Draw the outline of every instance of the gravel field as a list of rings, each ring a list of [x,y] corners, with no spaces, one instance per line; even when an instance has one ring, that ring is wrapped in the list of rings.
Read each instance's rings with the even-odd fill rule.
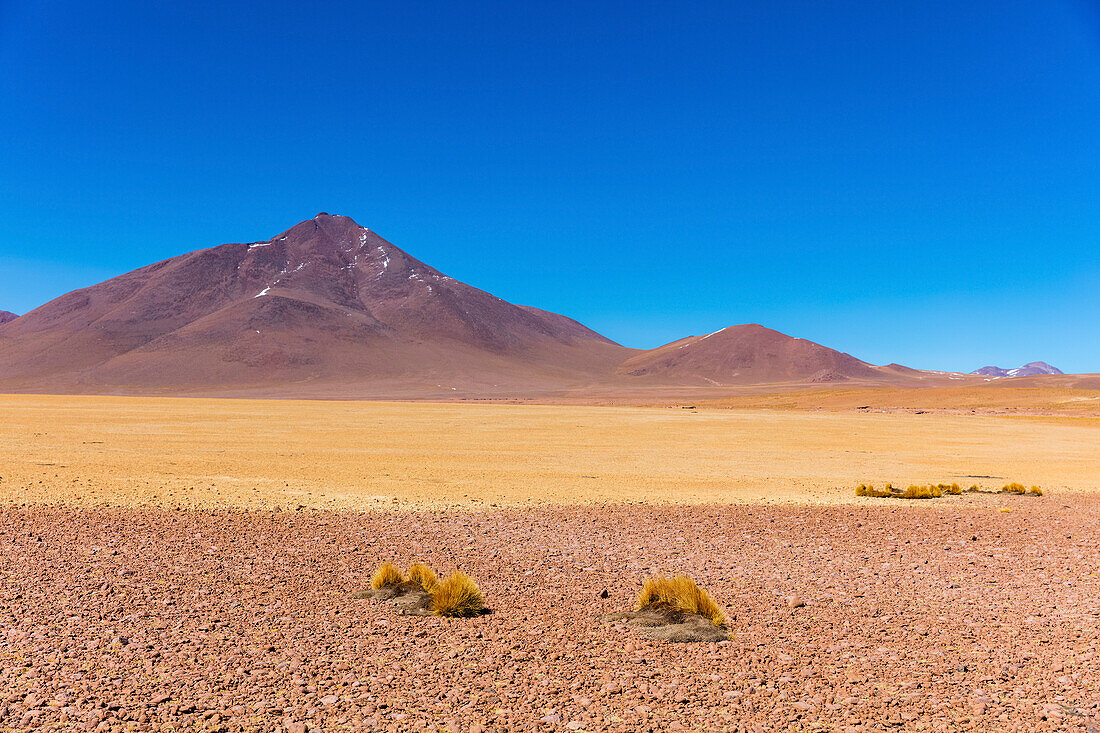
[[[567,730],[1100,730],[1100,499],[1077,493],[1069,497],[958,496],[923,503],[846,506],[614,506],[388,513],[8,507],[0,520],[0,730],[208,730],[235,731],[443,730],[458,731]],[[602,615],[629,608],[639,580],[656,571],[689,573],[729,611],[730,642],[687,644],[647,641],[638,629],[602,622]],[[400,616],[390,603],[349,598],[384,559],[463,568],[478,580],[494,612],[468,621]]]

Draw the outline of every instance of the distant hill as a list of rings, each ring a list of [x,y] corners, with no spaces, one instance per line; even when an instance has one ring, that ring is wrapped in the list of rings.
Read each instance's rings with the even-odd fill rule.
[[[731,326],[706,335],[689,337],[637,355],[625,361],[618,369],[621,374],[637,377],[647,377],[658,381],[718,385],[790,382],[826,383],[854,379],[874,381],[895,381],[905,377],[871,365],[852,356],[804,339],[789,336],[756,323]]]
[[[0,325],[7,323],[15,319],[19,316],[14,313],[8,311],[0,310]]]
[[[977,375],[999,377],[1016,377],[1031,376],[1045,374],[1063,374],[1063,372],[1057,368],[1044,362],[1039,361],[1029,363],[1014,369],[1005,369],[994,366],[985,366],[971,373]]]

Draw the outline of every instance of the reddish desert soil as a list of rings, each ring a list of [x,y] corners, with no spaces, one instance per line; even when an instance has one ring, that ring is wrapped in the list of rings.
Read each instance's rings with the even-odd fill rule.
[[[746,730],[1096,730],[1100,722],[1100,576],[1100,499],[1049,495],[1040,499],[984,496],[891,506],[582,507],[398,513],[250,512],[218,510],[10,508],[0,514],[0,728],[11,730],[219,730],[223,731],[386,730]],[[602,615],[629,607],[639,579],[658,570],[693,575],[730,612],[731,642],[682,644],[647,641],[639,630],[601,622]],[[460,566],[479,580],[494,613],[467,621],[399,616],[390,603],[349,598],[366,584],[372,566],[385,559],[427,561],[441,569]]]

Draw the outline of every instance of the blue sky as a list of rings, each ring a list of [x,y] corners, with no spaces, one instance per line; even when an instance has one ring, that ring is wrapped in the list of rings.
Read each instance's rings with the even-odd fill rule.
[[[736,323],[757,322],[883,363],[961,370],[1044,359],[1068,371],[1100,371],[1100,12],[1087,0],[1031,2],[620,2],[178,3],[0,0],[0,307],[22,313],[58,295],[157,260],[222,242],[264,240],[319,211],[349,215],[430,265],[506,299],[562,312],[629,346],[647,347]]]

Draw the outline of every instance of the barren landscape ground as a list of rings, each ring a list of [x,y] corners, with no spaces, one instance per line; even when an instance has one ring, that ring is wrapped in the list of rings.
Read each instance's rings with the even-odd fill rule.
[[[1035,483],[1063,495],[1100,488],[1100,420],[924,414],[836,413],[523,405],[15,396],[0,396],[0,501],[212,507],[369,509],[396,506],[423,508],[611,502],[679,503],[788,501],[851,502],[858,483],[958,482],[996,488],[1009,481]]]
[[[0,730],[402,731],[636,730],[1100,730],[1100,472],[1100,425],[1095,419],[930,414],[508,405],[361,403],[16,396],[0,400]],[[604,614],[628,609],[641,579],[657,572],[690,574],[730,615],[729,642],[686,644],[651,641],[639,629],[602,621]],[[480,583],[493,613],[467,621],[401,616],[386,602],[351,599],[382,560],[465,569]],[[916,502],[855,498],[853,487],[865,481],[977,483],[990,490],[1010,480],[1043,485],[1043,498],[978,494]]]

